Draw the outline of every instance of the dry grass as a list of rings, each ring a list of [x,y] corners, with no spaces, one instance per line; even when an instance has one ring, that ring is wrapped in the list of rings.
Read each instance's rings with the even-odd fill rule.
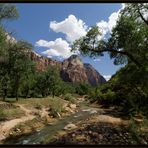
[[[32,108],[36,108],[41,109],[39,108],[46,107],[44,108],[54,106],[60,104],[64,104],[64,100],[60,98],[56,97],[55,98],[49,97],[45,97],[47,98],[33,98],[25,99],[21,99],[16,103],[23,104],[26,106],[24,107]]]
[[[9,120],[13,119],[18,118],[24,115],[24,110],[23,112],[20,108],[16,108],[4,109],[0,108],[0,121],[5,120]]]

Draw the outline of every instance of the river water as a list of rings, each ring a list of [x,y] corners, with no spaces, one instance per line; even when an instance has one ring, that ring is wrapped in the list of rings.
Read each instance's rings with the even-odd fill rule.
[[[98,108],[94,108],[86,106],[83,106],[75,113],[67,117],[60,119],[55,123],[52,125],[48,125],[43,128],[40,130],[35,132],[28,135],[23,135],[19,137],[11,139],[10,138],[3,143],[6,144],[10,144],[14,145],[21,144],[21,145],[44,144],[49,143],[58,133],[60,131],[64,130],[64,127],[70,123],[75,124],[80,121],[85,120],[91,116],[95,114],[102,114],[103,112],[102,110]]]

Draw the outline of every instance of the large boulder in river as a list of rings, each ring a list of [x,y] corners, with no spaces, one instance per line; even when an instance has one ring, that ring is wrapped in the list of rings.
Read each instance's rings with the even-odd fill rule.
[[[78,127],[74,124],[70,123],[71,124],[67,124],[64,128],[66,130],[72,130],[77,128]]]

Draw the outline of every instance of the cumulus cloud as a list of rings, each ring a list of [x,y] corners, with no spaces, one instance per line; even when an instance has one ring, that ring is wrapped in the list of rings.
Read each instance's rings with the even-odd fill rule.
[[[54,31],[58,33],[59,32],[64,33],[66,36],[66,40],[72,43],[74,41],[77,39],[78,39],[83,36],[86,35],[87,26],[85,24],[81,19],[77,19],[74,15],[69,15],[66,19],[60,22],[58,22],[54,21],[50,22],[50,28]]]
[[[50,58],[54,56],[56,57],[67,58],[73,54],[75,53],[71,52],[71,49],[69,43],[65,40],[62,39],[62,38],[58,38],[54,41],[52,41],[40,40],[36,42],[36,46],[40,47],[44,47],[48,49],[43,52],[42,53],[48,57]]]
[[[111,77],[111,75],[103,75],[103,76],[106,80],[107,82]]]
[[[101,21],[96,23],[97,26],[99,27],[100,31],[102,34],[103,35],[99,36],[98,37],[99,40],[105,38],[105,37],[107,33],[111,33],[113,28],[114,27],[115,27],[117,21],[119,16],[120,11],[125,7],[125,4],[123,3],[122,2],[121,7],[118,11],[114,12],[108,17],[108,21],[101,20]]]
[[[48,49],[42,53],[48,57],[52,57],[55,56],[61,58],[67,58],[73,54],[75,54],[72,52],[71,51],[70,44],[77,39],[78,39],[83,36],[85,36],[87,32],[91,27],[87,27],[84,21],[80,19],[76,18],[77,17],[71,14],[68,17],[63,20],[59,22],[55,21],[51,21],[49,25],[50,29],[52,29],[54,32],[59,33],[59,32],[65,34],[66,40],[64,40],[61,38],[57,38],[56,40],[52,41],[40,40],[36,42],[36,46],[40,47],[44,47]],[[101,36],[98,36],[98,40],[105,38],[106,34],[111,32],[113,27],[115,26],[118,18],[119,13],[125,6],[125,4],[122,4],[120,9],[116,12],[114,12],[109,16],[108,21],[101,20],[101,21],[96,23],[96,24],[99,28],[102,34]],[[100,61],[100,59],[94,59],[95,62]],[[78,51],[75,53],[78,54]]]

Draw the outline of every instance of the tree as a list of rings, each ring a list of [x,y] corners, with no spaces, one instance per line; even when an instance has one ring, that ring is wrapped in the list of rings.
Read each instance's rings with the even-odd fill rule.
[[[10,43],[8,39],[8,32],[7,34],[3,25],[2,26],[2,21],[5,20],[9,20],[16,19],[18,16],[18,12],[15,6],[14,5],[6,4],[0,4],[0,68],[1,66],[0,73],[0,84],[2,91],[3,96],[3,100],[5,101],[5,97],[6,98],[9,85],[8,82],[9,84],[9,65],[8,67],[9,56],[8,52]]]
[[[99,33],[97,27],[92,27],[85,36],[76,41],[73,45],[73,50],[80,50],[81,54],[88,55],[91,57],[99,56],[103,56],[104,52],[108,52],[110,58],[114,58],[114,65],[123,64],[127,64],[122,68],[106,83],[106,87],[99,90],[103,95],[105,99],[107,99],[110,103],[110,99],[113,98],[113,104],[119,105],[123,107],[124,111],[130,113],[133,111],[139,111],[137,110],[143,111],[147,114],[148,94],[148,36],[148,21],[146,17],[148,13],[148,4],[126,4],[125,8],[120,12],[118,20],[115,27],[113,29],[108,40],[97,40]]]
[[[49,87],[47,78],[46,77],[46,72],[37,72],[36,75],[36,83],[35,92],[37,92],[37,94],[41,94],[43,98],[44,97],[47,96],[49,92],[48,87]]]
[[[0,22],[4,20],[8,20],[6,19],[10,20],[18,18],[19,14],[18,13],[17,7],[16,9],[15,5],[9,4],[0,4]]]
[[[10,37],[9,39],[8,41],[8,36],[11,37],[8,35],[10,34],[6,33],[6,31],[3,25],[2,26],[2,21],[5,20],[12,20],[18,18],[19,14],[18,13],[17,7],[16,9],[15,5],[9,4],[0,4],[0,58],[2,61],[5,57],[5,54],[7,50],[8,49],[5,49],[10,47],[6,45],[9,44],[10,41]]]
[[[31,62],[28,54],[32,47],[32,45],[26,42],[22,41],[18,41],[18,42],[12,45],[11,46],[9,52],[9,66],[10,76],[12,80],[13,88],[13,89],[15,93],[16,100],[18,101],[18,91],[20,87],[21,82],[23,81],[24,77],[26,77],[29,72],[30,68],[31,70],[32,64]]]
[[[136,19],[138,21],[143,21],[147,26],[148,24],[148,19],[146,17],[148,10],[148,4],[146,3],[136,3],[138,4],[134,3],[130,3],[128,4],[124,4],[127,6],[121,11],[122,15],[127,15],[132,18],[134,17],[134,19]]]
[[[99,56],[103,56],[104,51],[109,53],[111,58],[114,58],[114,64],[122,64],[132,62],[136,64],[139,68],[143,67],[143,64],[140,64],[144,61],[147,61],[147,54],[146,50],[148,46],[148,35],[147,37],[148,31],[146,20],[144,20],[144,16],[140,13],[139,12],[143,10],[146,6],[147,9],[147,5],[143,4],[138,5],[138,4],[128,4],[130,5],[126,5],[125,9],[120,13],[119,18],[117,22],[117,24],[113,29],[110,37],[107,41],[103,40],[98,41],[100,40],[97,39],[100,34],[97,27],[96,26],[89,30],[86,35],[78,40],[76,40],[72,46],[73,50],[80,50],[81,54],[88,55],[92,57]],[[137,17],[141,17],[140,18],[145,21],[139,21],[139,18],[137,21]],[[134,5],[134,9],[131,7]]]
[[[49,84],[49,90],[54,98],[55,95],[59,90],[61,86],[62,81],[60,77],[60,74],[57,68],[53,66],[50,66],[49,68],[48,66],[47,75],[48,80],[47,80]]]
[[[35,65],[32,61],[28,59],[26,62],[27,62],[26,65],[27,66],[25,72],[23,73],[23,77],[21,87],[20,85],[21,89],[21,92],[26,99],[29,95],[29,98],[31,94],[32,95],[31,89],[33,92],[34,87],[35,89],[36,79],[36,69]]]
[[[36,87],[37,87],[37,91],[41,93],[43,97],[44,97],[51,94],[54,98],[55,95],[59,95],[60,91],[61,93],[63,88],[61,88],[63,83],[62,84],[62,79],[61,81],[59,70],[54,66],[49,66],[47,69],[47,71],[41,72],[38,73]]]

